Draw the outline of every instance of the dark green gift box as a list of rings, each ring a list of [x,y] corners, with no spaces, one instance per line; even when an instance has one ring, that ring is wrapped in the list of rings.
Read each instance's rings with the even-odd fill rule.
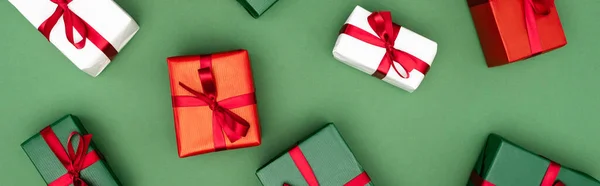
[[[242,4],[242,5],[254,18],[258,18],[274,4],[279,0],[238,0],[238,2]]]
[[[50,148],[48,143],[40,133],[38,133],[21,144],[21,146],[32,162],[46,183],[49,184],[61,177],[70,176],[65,166],[57,157],[57,156]],[[97,154],[100,160],[96,161],[88,167],[80,171],[79,177],[90,186],[116,186],[121,185],[100,153],[91,141],[87,150],[88,154],[93,151]],[[82,135],[88,134],[76,116],[68,115],[62,118],[43,130],[47,132],[53,132],[62,145],[63,149],[67,154],[67,142],[69,137],[73,132],[77,132]],[[74,136],[71,142],[76,152],[80,138],[79,136]],[[52,185],[68,185],[55,183]]]
[[[317,184],[309,184],[309,182],[299,170],[298,159],[305,159],[305,160],[314,174],[319,185],[324,186],[339,186],[347,184],[349,185],[372,186],[372,183],[333,124],[329,124],[312,135],[307,139],[301,142],[295,147],[273,160],[257,171],[257,175],[264,186],[281,186],[287,184],[294,186],[315,185]],[[301,151],[304,158],[297,158],[294,152]],[[351,181],[360,184],[349,184]]]
[[[553,171],[548,171],[550,166],[561,166],[541,156],[530,152],[495,134],[491,134],[479,158],[471,175],[471,179],[467,185],[470,186],[493,185],[498,186],[550,186],[558,185],[575,186],[600,186],[600,182],[586,174],[563,166],[555,169],[559,173],[555,176],[551,176]],[[546,178],[548,182],[542,185],[542,181]],[[487,182],[485,185],[480,182]]]

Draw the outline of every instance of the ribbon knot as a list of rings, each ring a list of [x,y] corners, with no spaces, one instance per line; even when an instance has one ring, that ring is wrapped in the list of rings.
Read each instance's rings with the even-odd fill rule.
[[[220,111],[220,107],[221,107],[218,103],[215,97],[213,96],[209,96],[209,100],[210,100],[208,104],[209,108],[214,111]]]
[[[62,2],[52,1],[55,2],[58,6],[58,7],[65,11],[70,11],[70,9],[68,7],[68,3],[66,2]]]
[[[76,186],[83,186],[88,185],[80,178],[79,173],[80,172],[71,172],[73,173],[68,173],[74,178],[72,178],[73,180],[73,184]]]
[[[390,58],[391,56],[393,59],[393,51],[395,50],[394,45],[392,42],[394,41],[388,41],[390,40],[386,41],[385,45],[386,49],[387,52],[391,54]]]

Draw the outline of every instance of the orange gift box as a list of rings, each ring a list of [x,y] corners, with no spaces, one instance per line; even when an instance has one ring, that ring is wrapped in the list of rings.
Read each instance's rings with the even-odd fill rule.
[[[259,122],[254,92],[254,88],[249,56],[247,50],[234,51],[207,55],[185,56],[171,57],[167,59],[169,69],[175,126],[178,150],[180,158],[223,150],[257,146],[261,143]]]
[[[488,66],[491,67],[507,64],[529,58],[561,47],[567,44],[566,37],[558,14],[553,0],[467,0],[470,10]]]

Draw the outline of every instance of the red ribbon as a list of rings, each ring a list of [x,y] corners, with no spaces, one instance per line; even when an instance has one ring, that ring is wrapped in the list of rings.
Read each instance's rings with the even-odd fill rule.
[[[290,155],[296,166],[302,175],[309,186],[318,186],[319,184],[317,179],[308,161],[299,147],[300,146],[296,146],[288,152]],[[351,180],[344,184],[344,186],[363,186],[367,184],[371,181],[370,177],[368,176],[366,172],[362,172],[362,173],[355,177]],[[289,184],[284,182],[283,186],[292,186]]]
[[[409,78],[411,70],[416,70],[424,74],[428,72],[430,65],[418,58],[406,52],[394,48],[396,40],[400,30],[400,26],[392,22],[391,13],[387,11],[382,12],[374,12],[367,18],[370,25],[377,35],[374,35],[360,28],[350,24],[345,24],[340,32],[346,34],[362,41],[378,47],[385,48],[386,52],[376,71],[373,75],[381,80],[386,77],[391,66],[401,78]],[[402,66],[405,72],[406,76],[399,72],[394,63],[396,63]]]
[[[541,41],[536,21],[536,15],[545,16],[549,14],[552,7],[554,7],[554,0],[525,0],[525,15],[526,27],[528,35],[529,44],[531,49],[532,54],[535,55],[539,54],[543,52]]]
[[[67,186],[72,184],[75,186],[88,186],[80,176],[80,172],[101,159],[95,151],[87,152],[91,141],[92,135],[90,134],[82,135],[75,131],[70,134],[67,143],[67,152],[54,132],[50,127],[45,127],[40,133],[44,140],[67,171],[67,173],[48,184],[50,186]],[[74,150],[73,144],[71,142],[74,136],[79,136],[79,141],[77,146],[77,150]]]
[[[86,22],[74,13],[70,9],[68,5],[72,0],[49,0],[57,5],[57,7],[52,15],[41,24],[38,29],[49,41],[50,37],[50,33],[62,15],[64,21],[66,38],[75,48],[80,49],[84,48],[86,43],[86,39],[88,39],[102,51],[111,61],[113,57],[118,53],[116,49],[102,36],[92,27]],[[77,30],[78,33],[82,36],[82,40],[78,42],[74,41],[73,33],[73,29]]]
[[[232,143],[246,136],[251,125],[244,119],[230,110],[236,108],[256,104],[255,95],[254,93],[246,94],[229,98],[217,102],[217,93],[216,84],[212,70],[212,58],[209,54],[208,56],[200,56],[200,61],[201,67],[198,72],[204,93],[199,92],[180,82],[179,85],[186,90],[195,96],[176,96],[172,97],[173,107],[189,107],[208,106],[212,111],[213,134],[215,150],[217,151],[226,149],[226,145],[223,133],[224,132],[229,140]]]
[[[557,178],[561,168],[560,164],[551,161],[548,167],[540,185],[541,186],[566,186],[566,184],[559,180],[557,180]],[[494,186],[496,185],[482,178],[477,172],[473,171],[472,172],[470,178],[471,183],[472,183],[476,186]]]

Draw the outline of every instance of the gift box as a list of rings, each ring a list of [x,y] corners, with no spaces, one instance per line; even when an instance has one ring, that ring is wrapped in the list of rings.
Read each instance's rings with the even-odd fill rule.
[[[357,5],[343,27],[333,50],[333,56],[338,60],[346,64],[385,81],[409,92],[413,92],[420,85],[428,71],[437,53],[437,43],[392,22],[391,13],[385,11],[372,13]]]
[[[70,60],[80,69],[90,75],[95,77],[100,74],[115,56],[134,35],[138,31],[139,27],[129,15],[124,11],[112,0],[9,0],[24,16],[28,20],[53,44]]]
[[[206,55],[184,56],[167,58],[169,70],[178,151],[179,157],[185,157],[222,150],[258,146],[261,142],[259,120],[257,111],[253,81],[249,57],[246,50],[235,51]]]
[[[560,21],[558,13],[554,4],[554,0],[467,0],[470,10],[488,66],[492,67],[506,64],[529,58],[533,56],[559,48],[567,44],[567,40]]]
[[[307,185],[311,186],[324,185],[322,186],[334,185],[357,186],[373,185],[369,177],[358,162],[336,128],[333,124],[329,124],[291,149],[265,165],[257,171],[257,175],[263,185],[268,186],[283,186],[281,185],[296,186]]]
[[[48,186],[88,185],[115,186],[121,185],[119,181],[91,140],[92,135],[87,132],[77,117],[71,115],[67,115],[54,123],[46,127],[39,133],[30,138],[21,144],[21,146]]]
[[[600,182],[589,176],[583,173],[560,165],[539,155],[532,153],[495,134],[491,134],[488,138],[487,142],[477,161],[469,182],[467,186],[600,186]]]
[[[265,12],[279,0],[237,0],[254,18],[258,18],[259,17]]]

